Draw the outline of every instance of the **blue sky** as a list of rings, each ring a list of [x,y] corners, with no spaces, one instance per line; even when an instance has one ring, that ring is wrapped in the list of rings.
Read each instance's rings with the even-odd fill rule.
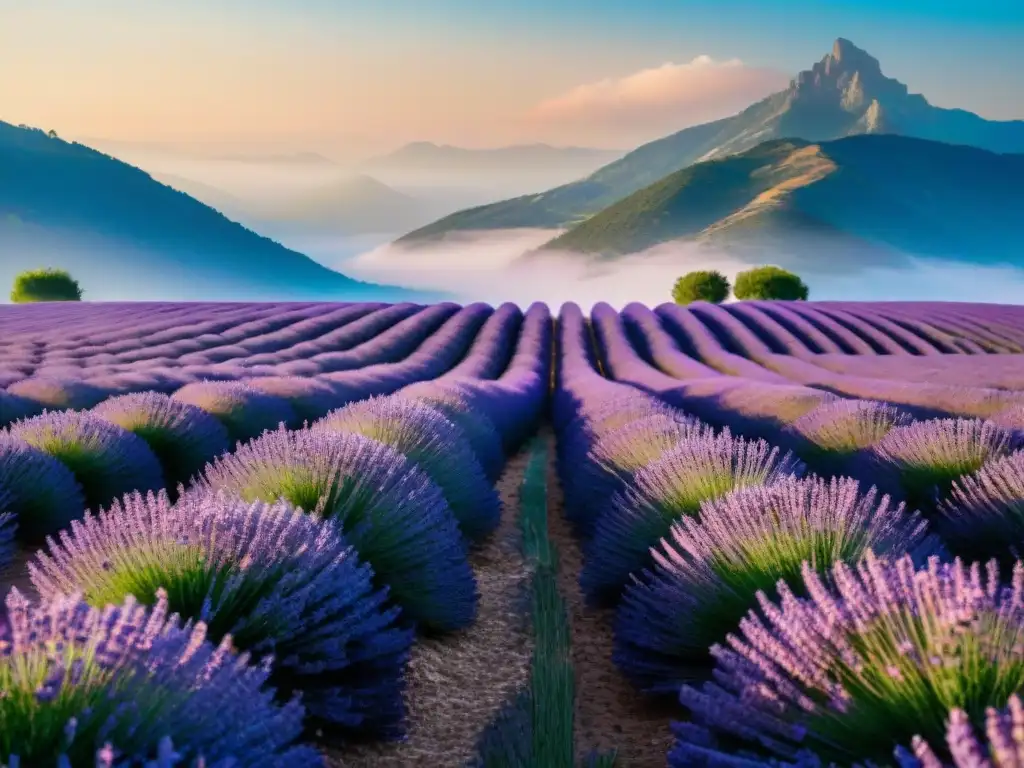
[[[801,0],[519,0],[507,3],[460,0],[92,0],[0,0],[0,71],[19,74],[0,81],[0,119],[55,128],[63,134],[140,141],[281,141],[315,144],[331,141],[370,151],[418,139],[482,146],[533,140],[629,146],[645,139],[642,120],[615,119],[602,127],[579,109],[597,92],[668,63],[682,67],[658,75],[682,101],[677,122],[699,122],[737,109],[822,58],[838,35],[849,38],[880,60],[884,71],[941,106],[962,107],[999,120],[1024,117],[1024,1],[945,2]],[[652,88],[650,75],[634,82],[637,88]],[[686,69],[699,56],[704,64]],[[666,127],[654,120],[651,132]],[[732,61],[732,69],[712,65]]]

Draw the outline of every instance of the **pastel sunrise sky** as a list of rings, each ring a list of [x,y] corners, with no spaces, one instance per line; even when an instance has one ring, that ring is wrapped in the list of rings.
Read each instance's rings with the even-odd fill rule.
[[[823,57],[837,36],[846,37],[881,60],[883,70],[938,105],[965,108],[992,119],[1024,118],[1024,3],[1019,0],[888,0],[853,2],[840,0],[415,0],[0,0],[0,119],[54,130],[68,138],[196,145],[223,144],[317,150],[356,157],[420,140],[476,147],[535,142],[628,148],[690,125],[725,116],[788,84],[790,77]]]

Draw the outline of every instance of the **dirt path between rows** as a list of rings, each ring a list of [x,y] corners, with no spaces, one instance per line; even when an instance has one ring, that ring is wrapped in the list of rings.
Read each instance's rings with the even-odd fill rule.
[[[462,766],[473,756],[478,739],[500,709],[529,684],[532,639],[527,612],[529,577],[523,557],[519,521],[519,497],[529,455],[526,449],[511,459],[497,485],[505,507],[500,527],[484,546],[471,554],[470,562],[479,583],[480,599],[479,615],[473,626],[460,633],[434,639],[417,638],[408,670],[407,708],[408,738],[402,742],[364,745],[326,754],[331,767],[362,768],[421,766],[444,768]]]
[[[554,460],[554,436],[546,433],[550,458],[548,472],[549,536],[559,552],[559,587],[569,612],[573,660],[576,676],[576,754],[581,758],[594,749],[600,751],[617,750],[616,768],[653,768],[665,766],[672,741],[670,720],[680,714],[671,707],[656,707],[639,695],[634,687],[621,675],[612,662],[612,610],[592,610],[585,606],[578,582],[583,560],[579,543],[563,515],[563,500]]]

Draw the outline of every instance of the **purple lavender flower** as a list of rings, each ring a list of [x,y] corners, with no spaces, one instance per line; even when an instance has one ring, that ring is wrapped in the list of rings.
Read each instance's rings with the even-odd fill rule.
[[[396,735],[403,715],[403,673],[413,635],[394,626],[400,609],[385,607],[386,591],[372,588],[372,573],[332,525],[325,525],[287,504],[247,503],[225,495],[192,497],[174,507],[163,492],[158,496],[131,495],[97,516],[88,515],[28,565],[34,585],[44,597],[79,593],[92,605],[116,604],[131,594],[147,605],[155,601],[158,590],[166,589],[170,610],[185,618],[206,623],[208,635],[215,643],[230,633],[235,646],[257,657],[272,653],[278,658],[269,681],[286,700],[300,690],[309,715],[347,733]]]
[[[8,430],[10,435],[50,455],[70,469],[83,490],[87,506],[95,510],[130,491],[156,491],[163,487],[163,472],[157,457],[141,438],[122,428],[89,413],[64,411],[60,412],[45,412],[39,416],[13,424]],[[71,515],[77,517],[80,511],[76,509]]]
[[[759,592],[760,614],[751,612],[725,647],[716,645],[710,651],[716,660],[715,681],[698,690],[686,685],[679,696],[699,724],[739,738],[781,758],[792,759],[804,750],[818,754],[825,764],[886,764],[899,746],[910,744],[916,735],[936,749],[943,741],[947,712],[962,708],[972,722],[980,722],[987,708],[998,705],[1024,686],[1021,646],[1024,641],[1024,565],[1016,563],[1010,585],[1001,584],[998,564],[941,564],[936,556],[918,571],[909,555],[888,563],[869,554],[855,567],[839,562],[832,570],[833,592],[809,565],[803,567],[807,600],[798,599],[784,581],[778,584],[779,601],[773,602]],[[677,732],[682,742],[693,738],[693,727]]]
[[[418,400],[441,412],[446,418],[460,428],[471,446],[485,474],[491,482],[497,481],[504,467],[506,459],[501,439],[492,420],[478,408],[474,408],[468,398],[455,386],[447,386],[440,382],[422,382],[400,390],[397,396]]]
[[[712,438],[714,433],[712,428],[690,417],[679,414],[656,413],[650,416],[636,420],[598,437],[591,447],[586,460],[580,462],[575,472],[574,486],[576,491],[574,506],[580,513],[574,516],[581,534],[588,536],[592,533],[599,512],[605,508],[616,492],[621,491],[629,484],[635,472],[654,462],[684,440],[700,436]]]
[[[272,689],[266,688],[269,658],[262,666],[250,666],[248,654],[235,655],[228,635],[217,648],[205,640],[205,624],[181,626],[176,616],[169,616],[166,595],[160,593],[151,612],[131,598],[98,611],[73,596],[32,606],[14,589],[6,598],[7,616],[0,624],[0,677],[5,695],[0,698],[0,760],[31,765],[54,765],[62,752],[70,765],[93,765],[116,754],[117,765],[136,765],[166,755],[171,744],[180,761],[195,765],[200,758],[208,765],[243,765],[255,768],[305,768],[324,764],[317,751],[293,744],[302,732],[304,712],[297,699],[278,707]]]
[[[949,494],[939,505],[935,520],[937,529],[955,553],[963,557],[975,559],[997,557],[1005,564],[1024,556],[1024,451],[1018,451],[1007,456],[989,461],[978,470],[955,481]]]
[[[632,573],[639,574],[651,561],[651,549],[670,532],[672,523],[682,517],[695,515],[702,502],[720,497],[737,488],[771,483],[793,474],[803,474],[803,465],[790,454],[781,456],[779,450],[762,441],[750,441],[734,437],[726,430],[714,437],[703,435],[683,441],[656,462],[636,472],[631,486],[618,493],[596,522],[593,536],[585,550],[586,555],[580,582],[585,595],[592,601],[617,600]]]
[[[937,539],[927,532],[927,523],[916,513],[909,513],[872,488],[862,494],[857,480],[811,477],[806,479],[786,478],[772,485],[747,487],[703,504],[698,517],[683,517],[672,526],[671,534],[653,551],[654,565],[627,587],[616,616],[614,660],[631,680],[652,692],[674,692],[708,657],[708,648],[724,640],[756,603],[759,591],[773,595],[780,580],[799,592],[804,562],[819,573],[825,573],[837,562],[854,562],[870,550],[878,554],[900,555],[911,551],[919,561],[942,550]]]
[[[246,442],[259,436],[266,431],[275,430],[281,424],[294,427],[299,425],[299,420],[293,408],[286,399],[255,389],[241,381],[203,381],[186,385],[172,395],[172,400],[196,406],[213,415],[224,424],[232,441]]]
[[[840,457],[849,456],[876,445],[895,427],[907,425],[911,420],[909,414],[889,404],[871,400],[839,399],[822,404],[790,424],[786,430],[787,435],[796,439],[800,455],[822,454]]]
[[[967,713],[959,708],[953,709],[949,715],[944,748],[940,747],[937,752],[927,741],[916,735],[912,743],[912,752],[902,748],[896,752],[900,768],[991,768],[1018,768],[1024,764],[1024,705],[1018,695],[1010,696],[1006,710],[1001,711],[992,706],[986,710],[984,728],[986,737],[985,742],[978,738]],[[951,761],[939,757],[948,751]]]
[[[47,535],[53,534],[84,513],[86,501],[81,488],[71,471],[55,458],[5,433],[0,433],[0,486],[6,499],[4,509],[18,516],[18,538],[30,544],[40,543]]]
[[[360,434],[392,447],[422,469],[441,490],[464,536],[473,541],[478,541],[493,531],[500,522],[501,502],[496,490],[487,479],[464,434],[439,412],[422,403],[398,397],[380,397],[352,404],[332,413],[312,427],[316,432]]]
[[[333,410],[344,405],[346,400],[342,392],[325,381],[316,378],[299,376],[269,376],[248,380],[247,385],[258,391],[287,400],[296,414],[297,423],[312,422],[323,417]]]
[[[467,626],[475,619],[478,597],[466,550],[452,514],[440,491],[427,475],[394,449],[360,435],[281,430],[269,433],[208,465],[201,481],[189,492],[189,496],[223,490],[247,501],[284,499],[296,506],[335,521],[361,558],[372,566],[378,586],[389,586],[391,598],[414,620],[436,630],[453,630]]]
[[[43,408],[36,403],[21,396],[0,389],[0,428],[5,427],[15,421],[37,415]]]
[[[121,427],[143,439],[158,458],[163,468],[166,485],[172,489],[187,482],[211,460],[231,449],[227,431],[215,417],[195,406],[172,400],[166,395],[154,392],[135,394],[129,394],[107,400],[92,410],[92,414]]]
[[[42,409],[58,410],[73,409],[77,410],[91,408],[104,399],[107,394],[104,390],[77,379],[40,376],[23,379],[9,386],[7,390],[10,394],[15,395],[35,403]]]
[[[937,501],[948,492],[953,482],[958,478],[976,471],[987,461],[1009,454],[1019,445],[1019,440],[1010,432],[988,421],[977,419],[931,419],[893,428],[874,447],[873,452],[881,468],[897,478],[905,494],[908,504],[927,513],[934,511]]]

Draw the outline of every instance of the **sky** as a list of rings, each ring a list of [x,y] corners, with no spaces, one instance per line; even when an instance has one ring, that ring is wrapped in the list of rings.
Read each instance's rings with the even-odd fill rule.
[[[478,147],[538,142],[626,149],[690,125],[725,116],[786,85],[792,76],[825,56],[836,37],[845,36],[880,60],[884,71],[941,106],[965,108],[995,120],[1024,117],[1024,3],[1019,0],[862,0],[514,0],[88,0],[0,0],[0,120],[56,130],[62,137],[183,146],[322,151],[340,160],[385,152],[414,140]]]

